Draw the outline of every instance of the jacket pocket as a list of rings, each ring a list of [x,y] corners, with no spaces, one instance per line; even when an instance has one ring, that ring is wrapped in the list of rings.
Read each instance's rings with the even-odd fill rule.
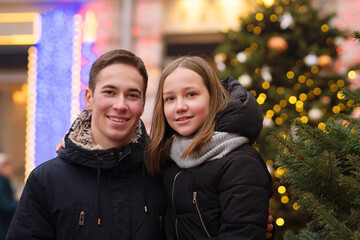
[[[200,222],[205,233],[208,238],[211,238],[211,236],[208,231],[202,217],[202,215],[200,211],[197,199],[197,192],[193,192],[193,203],[195,206],[198,216],[199,216]]]
[[[76,226],[75,231],[73,235],[73,240],[77,240],[81,239],[81,233],[84,231],[85,223],[86,212],[82,210],[81,210],[79,214],[78,215],[78,220]]]

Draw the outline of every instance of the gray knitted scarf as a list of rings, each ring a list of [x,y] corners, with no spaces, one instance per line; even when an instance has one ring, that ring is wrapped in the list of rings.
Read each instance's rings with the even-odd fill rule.
[[[184,151],[189,145],[192,142],[193,138],[187,137],[175,137],[173,140],[170,151],[170,157],[179,167],[184,168],[189,168],[197,166],[204,162],[210,161],[224,157],[226,155],[236,148],[244,144],[249,142],[248,138],[236,134],[224,132],[214,132],[214,134],[210,140],[200,149],[199,153],[190,154],[184,158],[180,157]]]

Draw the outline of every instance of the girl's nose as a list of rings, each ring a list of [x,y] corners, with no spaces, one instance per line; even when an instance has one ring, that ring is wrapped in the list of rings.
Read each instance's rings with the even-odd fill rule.
[[[184,101],[180,100],[179,100],[176,105],[176,112],[180,112],[187,111],[188,109],[188,108]]]

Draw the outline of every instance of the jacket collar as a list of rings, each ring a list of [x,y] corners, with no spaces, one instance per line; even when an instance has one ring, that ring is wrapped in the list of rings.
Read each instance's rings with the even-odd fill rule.
[[[135,131],[134,136],[128,145],[124,146],[121,152],[116,148],[105,149],[101,146],[94,143],[92,137],[90,129],[91,123],[91,111],[85,109],[74,122],[65,137],[65,149],[61,148],[58,154],[66,161],[75,164],[92,168],[97,168],[98,166],[97,160],[101,159],[101,169],[111,169],[120,164],[129,165],[130,161],[132,166],[142,164],[143,160],[143,156],[147,135],[145,127],[142,121],[140,119]],[[125,162],[121,160],[125,158]],[[126,158],[130,156],[130,159]]]

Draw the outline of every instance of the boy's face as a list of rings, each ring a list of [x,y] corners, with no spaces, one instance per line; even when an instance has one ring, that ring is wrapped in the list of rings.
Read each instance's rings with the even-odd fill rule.
[[[144,85],[143,78],[134,66],[120,63],[116,63],[106,67],[100,71],[96,79],[95,89],[93,93],[88,88],[85,93],[85,99],[87,108],[92,111],[91,130],[94,143],[101,145],[106,149],[114,147],[119,149],[128,144],[133,137],[135,128],[144,110],[145,99],[144,96]]]

